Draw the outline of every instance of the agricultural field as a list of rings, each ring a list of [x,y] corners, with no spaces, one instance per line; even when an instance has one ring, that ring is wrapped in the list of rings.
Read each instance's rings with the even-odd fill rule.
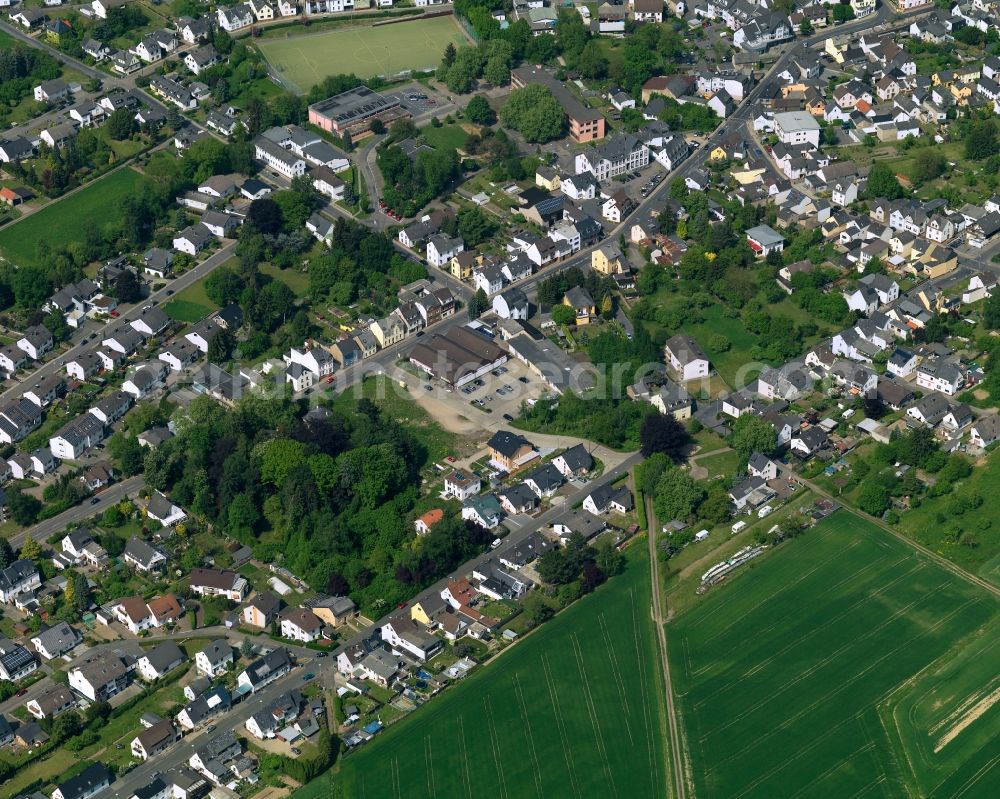
[[[343,758],[338,772],[317,780],[294,795],[295,799],[311,799],[332,794],[343,797],[448,797],[490,795],[505,799],[528,797],[662,797],[667,793],[669,774],[659,655],[650,620],[649,567],[644,541],[631,548],[627,572],[548,623],[490,666],[483,668],[368,744]]]
[[[420,70],[437,68],[446,45],[467,43],[451,15],[378,26],[361,26],[328,30],[283,38],[266,38],[257,43],[261,52],[285,83],[294,90],[304,92],[330,74],[353,73],[363,78],[379,75],[392,76],[406,70]]]
[[[106,176],[62,199],[52,203],[21,221],[7,226],[0,233],[0,254],[19,265],[38,265],[37,254],[37,241],[44,239],[55,248],[84,238],[84,229],[90,222],[100,226],[113,216],[118,200],[136,190],[142,180],[142,175],[129,166]]]
[[[841,511],[702,598],[667,627],[674,686],[692,767],[694,790],[699,797],[860,796],[994,797],[1000,780],[1000,740],[994,734],[1000,721],[998,597],[928,560],[856,515]]]

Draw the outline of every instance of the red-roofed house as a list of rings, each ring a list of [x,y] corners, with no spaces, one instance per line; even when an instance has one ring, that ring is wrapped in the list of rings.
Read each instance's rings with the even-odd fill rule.
[[[444,514],[442,509],[436,508],[425,513],[414,521],[416,531],[418,535],[425,535],[430,532],[431,528],[442,519]]]

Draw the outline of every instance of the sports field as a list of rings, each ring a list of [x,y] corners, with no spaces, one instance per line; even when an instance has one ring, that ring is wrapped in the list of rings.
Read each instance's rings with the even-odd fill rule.
[[[356,752],[343,757],[339,770],[303,788],[293,799],[328,797],[330,785],[342,799],[405,799],[488,796],[504,799],[563,797],[567,799],[665,797],[669,781],[661,674],[650,614],[649,566],[643,541],[632,548],[627,571],[550,622],[493,663],[452,688]]]
[[[262,54],[291,88],[304,92],[329,75],[353,73],[363,78],[379,75],[391,76],[406,70],[434,69],[438,66],[448,43],[461,44],[467,43],[451,15],[378,26],[361,26],[262,40],[258,44]]]
[[[720,585],[667,627],[673,677],[698,797],[966,797],[997,796],[1000,785],[1000,689],[1000,606],[996,597],[932,562],[856,516],[842,510],[800,538],[787,544],[729,584]]]
[[[54,202],[19,222],[6,226],[0,233],[0,253],[18,265],[38,265],[37,241],[44,239],[55,248],[83,239],[85,226],[90,223],[102,226],[115,217],[118,200],[136,190],[144,177],[129,166],[99,179],[67,197]]]

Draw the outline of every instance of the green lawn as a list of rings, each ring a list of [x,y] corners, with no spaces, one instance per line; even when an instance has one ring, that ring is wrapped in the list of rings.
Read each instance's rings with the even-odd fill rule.
[[[741,465],[741,458],[737,452],[730,450],[731,451],[721,453],[700,459],[696,462],[698,466],[706,468],[710,478],[720,475],[727,477],[732,476]]]
[[[667,627],[673,679],[698,797],[867,796],[994,797],[1000,776],[1000,738],[995,735],[1000,716],[998,684],[998,603],[996,597],[943,569],[853,514],[842,511],[711,591]]]
[[[207,278],[202,278],[176,294],[170,301],[164,304],[163,309],[166,314],[176,321],[195,323],[202,320],[213,311],[218,309],[218,305],[209,298],[205,291],[204,283]]]
[[[382,376],[367,378],[362,383],[353,385],[335,398],[334,405],[350,409],[361,398],[371,399],[392,418],[405,425],[416,435],[427,450],[426,466],[436,462],[444,463],[447,456],[463,457],[472,453],[476,446],[473,440],[446,431],[432,418],[430,414],[409,396],[408,391]]]
[[[422,19],[375,27],[364,26],[293,35],[283,38],[265,38],[258,42],[259,49],[280,75],[281,79],[303,93],[330,74],[353,73],[363,78],[379,75],[392,76],[406,70],[420,70],[436,68],[448,43],[459,45],[467,43],[451,15],[429,19]]]
[[[344,757],[336,774],[328,775],[294,794],[295,799],[316,799],[333,794],[344,797],[450,797],[487,795],[515,799],[523,797],[664,797],[670,784],[659,657],[649,614],[649,567],[644,541],[633,547],[626,573],[573,606],[490,665],[475,673],[357,751]]]
[[[439,127],[428,125],[421,130],[422,136],[431,147],[446,150],[463,149],[470,135],[458,124],[444,124]]]
[[[181,322],[196,323],[200,321],[210,314],[213,309],[209,307],[196,302],[177,298],[170,301],[163,306],[163,310],[170,318]]]
[[[280,269],[269,263],[259,265],[259,271],[286,284],[291,291],[299,298],[306,296],[309,291],[309,279],[308,274],[296,268]]]
[[[39,265],[37,258],[37,243],[44,238],[52,247],[62,246],[74,241],[82,240],[85,225],[91,222],[101,226],[114,216],[116,205],[119,199],[137,190],[143,178],[137,171],[128,167],[101,178],[90,185],[61,200],[57,201],[16,223],[6,226],[0,233],[0,252],[15,263],[25,265]]]
[[[694,325],[684,325],[684,332],[695,338],[708,355],[713,366],[730,387],[738,387],[745,384],[747,378],[737,379],[743,369],[751,360],[749,350],[757,341],[756,336],[746,330],[740,317],[733,318],[725,315],[723,306],[716,304],[703,309],[704,321]],[[727,351],[714,350],[707,345],[714,334],[720,334],[729,341],[730,347]]]
[[[942,497],[923,497],[920,506],[902,513],[898,527],[909,536],[964,568],[1000,586],[1000,537],[998,529],[996,498],[1000,490],[1000,456],[994,451],[983,466],[976,466],[968,478],[957,483],[952,493]],[[955,498],[964,498],[977,494],[984,500],[980,507],[957,514]],[[962,538],[956,544],[945,540],[946,528],[957,523],[963,530]],[[970,546],[961,540],[975,536],[976,546]]]

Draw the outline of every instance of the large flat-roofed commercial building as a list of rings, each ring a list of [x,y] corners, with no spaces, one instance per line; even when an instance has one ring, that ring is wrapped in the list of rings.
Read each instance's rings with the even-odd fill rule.
[[[508,361],[508,354],[486,337],[465,327],[456,327],[443,334],[435,334],[425,341],[417,344],[410,353],[410,361],[446,384],[455,387],[460,387]]]
[[[599,112],[586,106],[570,93],[568,89],[547,70],[534,66],[525,66],[512,70],[511,83],[514,88],[521,88],[533,83],[541,84],[549,88],[562,107],[568,119],[570,136],[576,142],[583,143],[602,138],[606,135],[606,120]]]
[[[369,131],[372,120],[379,118],[385,123],[409,115],[402,107],[398,99],[384,96],[363,85],[313,104],[309,108],[309,122],[316,125],[325,131],[342,135],[347,130],[353,135]]]

